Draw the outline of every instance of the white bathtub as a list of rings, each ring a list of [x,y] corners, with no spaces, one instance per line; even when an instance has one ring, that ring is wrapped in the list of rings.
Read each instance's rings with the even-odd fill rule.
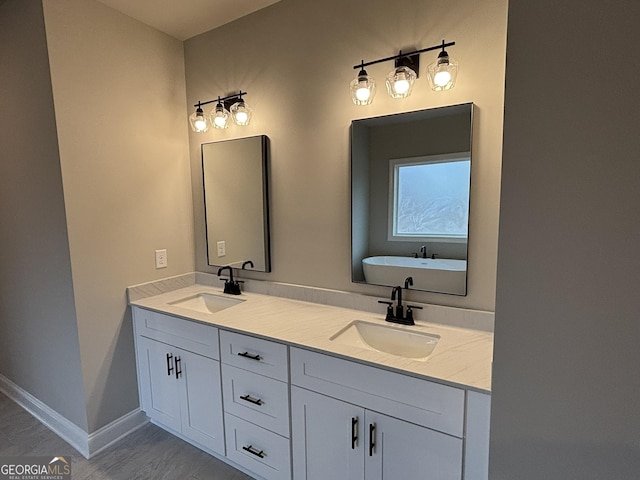
[[[366,282],[379,285],[404,286],[404,282],[407,277],[413,277],[413,289],[458,294],[466,294],[466,260],[418,258],[397,256],[376,256],[363,259],[362,263]]]

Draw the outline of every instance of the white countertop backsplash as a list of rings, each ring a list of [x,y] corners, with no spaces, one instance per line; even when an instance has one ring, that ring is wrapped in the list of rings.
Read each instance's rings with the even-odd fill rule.
[[[199,312],[175,306],[168,303],[202,292],[222,294],[222,283],[216,275],[196,272],[129,287],[127,291],[129,302],[133,305],[216,326],[334,355],[459,387],[485,392],[491,391],[491,365],[493,350],[493,312],[488,312],[425,304],[411,301],[407,303],[423,306],[424,310],[415,310],[416,325],[404,328],[420,330],[441,336],[437,346],[427,360],[414,360],[331,341],[330,337],[356,319],[384,324],[385,306],[377,303],[381,298],[332,290],[245,279],[242,296],[228,296],[246,301],[213,314]]]

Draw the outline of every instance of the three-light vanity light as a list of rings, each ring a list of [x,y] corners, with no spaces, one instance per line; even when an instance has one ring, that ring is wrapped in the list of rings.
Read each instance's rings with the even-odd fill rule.
[[[373,77],[366,72],[365,67],[387,61],[395,60],[395,67],[386,77],[385,82],[388,94],[393,98],[404,98],[410,96],[415,81],[418,77],[419,67],[419,55],[424,52],[442,49],[435,61],[427,67],[427,76],[431,89],[435,91],[449,90],[455,85],[458,69],[458,63],[449,56],[445,48],[455,45],[455,42],[446,43],[443,39],[442,44],[406,53],[401,52],[397,55],[369,62],[362,61],[360,65],[355,65],[353,69],[360,69],[358,75],[350,84],[351,97],[354,104],[359,105],[368,105],[372,103],[376,90],[376,83]]]
[[[251,108],[247,105],[242,96],[248,93],[240,91],[241,92],[223,97],[219,97],[215,100],[195,103],[196,111],[189,116],[189,120],[191,127],[194,132],[203,133],[209,130],[209,124],[218,129],[227,129],[232,120],[236,125],[245,126],[250,123],[252,112]],[[215,106],[208,115],[205,115],[202,106],[216,102]]]

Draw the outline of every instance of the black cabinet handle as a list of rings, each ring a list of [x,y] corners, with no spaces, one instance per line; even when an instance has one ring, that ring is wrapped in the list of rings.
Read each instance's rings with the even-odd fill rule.
[[[258,361],[259,361],[263,358],[259,355],[253,355],[246,351],[245,352],[239,353],[236,355],[243,357]]]
[[[171,375],[174,370],[174,368],[172,365],[173,361],[172,363],[173,356],[171,353],[167,353],[166,355],[167,367],[167,372],[168,376],[172,376]]]
[[[181,358],[179,357],[175,357],[175,365],[176,371],[175,373],[176,379],[179,379],[182,372],[180,365],[181,363]]]
[[[263,449],[259,451],[252,447],[252,445],[248,445],[250,446],[243,446],[242,449],[260,458],[264,458],[265,456]]]
[[[258,398],[259,399],[254,398],[247,394],[247,395],[240,396],[239,398],[245,401],[259,406],[263,404],[263,402],[262,400]]]
[[[351,445],[352,449],[355,449],[357,444],[358,436],[357,434],[358,430],[358,417],[352,417],[351,424]]]
[[[375,437],[376,425],[374,424],[370,424],[369,427],[369,456],[372,456],[376,445],[375,441]]]

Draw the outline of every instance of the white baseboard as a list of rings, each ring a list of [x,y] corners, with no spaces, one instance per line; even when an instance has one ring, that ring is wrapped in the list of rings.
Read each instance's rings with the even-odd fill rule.
[[[149,420],[145,413],[138,408],[126,414],[107,425],[88,435],[88,445],[89,457],[93,456],[114,444],[134,431],[147,424]]]
[[[0,374],[0,391],[10,398],[77,450],[81,455],[88,459],[144,425],[149,421],[146,415],[138,409],[128,413],[96,431],[89,434],[79,427],[4,376]]]

